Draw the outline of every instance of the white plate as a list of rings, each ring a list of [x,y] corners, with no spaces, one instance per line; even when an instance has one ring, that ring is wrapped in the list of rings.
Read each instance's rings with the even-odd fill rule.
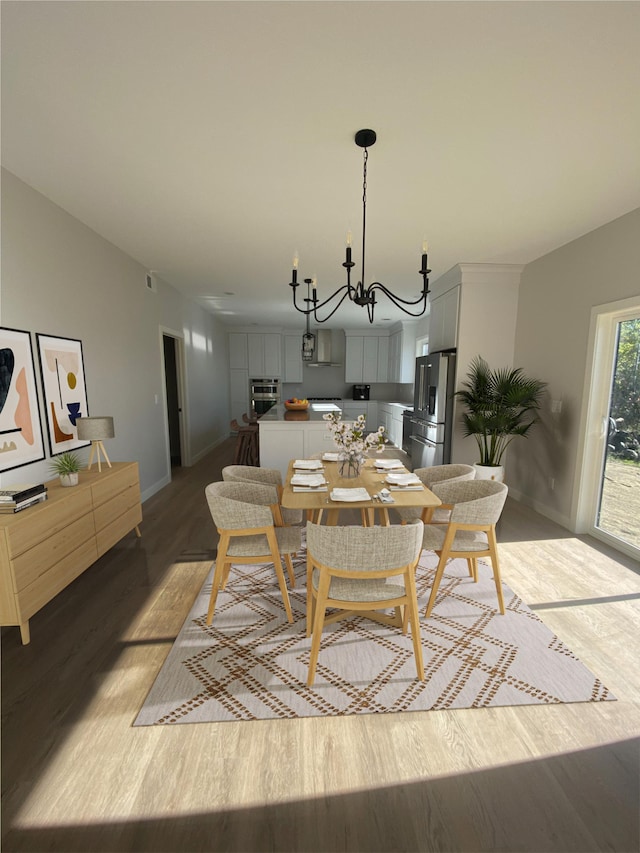
[[[370,496],[365,488],[334,488],[330,494],[331,500],[343,502],[353,502],[370,501]]]
[[[321,458],[325,461],[332,461],[334,462],[339,460],[340,454],[336,452],[324,452]]]
[[[400,474],[389,473],[385,479],[387,483],[400,486],[418,485],[422,485],[418,476],[412,473]]]
[[[317,470],[323,469],[322,461],[318,460],[295,460],[293,467],[296,469],[312,471]]]
[[[321,486],[327,482],[323,474],[311,474],[295,473],[291,479],[291,484],[296,486],[317,487]]]
[[[405,468],[403,464],[400,460],[394,459],[387,460],[375,460],[375,467],[382,470],[396,469],[400,469]]]

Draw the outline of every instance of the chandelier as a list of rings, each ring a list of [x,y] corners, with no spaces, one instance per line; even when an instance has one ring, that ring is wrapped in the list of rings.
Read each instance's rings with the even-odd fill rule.
[[[296,310],[307,316],[307,330],[303,338],[303,360],[305,351],[305,340],[315,337],[309,333],[308,315],[313,315],[315,322],[322,323],[330,319],[347,297],[357,305],[367,308],[369,322],[373,324],[377,290],[381,292],[397,307],[410,316],[418,317],[425,313],[428,293],[428,274],[432,271],[427,268],[427,244],[423,242],[421,268],[419,272],[423,280],[423,290],[416,300],[404,300],[380,282],[374,282],[365,287],[366,205],[368,148],[376,143],[376,132],[367,128],[355,133],[355,144],[363,149],[362,243],[361,276],[356,286],[351,285],[351,271],[355,264],[352,260],[351,231],[347,234],[346,257],[342,265],[346,269],[347,283],[321,302],[317,294],[317,280],[305,277],[304,281],[307,286],[307,296],[304,300],[305,308],[297,304],[296,291],[299,285],[298,278],[298,255],[294,256],[291,286],[293,290],[293,303]],[[320,317],[318,311],[326,307],[328,312],[325,317]],[[306,361],[312,357],[314,341],[310,341],[311,354]]]

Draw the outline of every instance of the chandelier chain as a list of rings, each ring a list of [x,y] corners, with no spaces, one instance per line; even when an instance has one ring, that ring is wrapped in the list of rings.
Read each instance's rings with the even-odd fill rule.
[[[366,206],[367,184],[367,172],[368,150],[365,146],[363,153],[363,194],[362,198],[363,208],[362,235],[361,275],[361,286],[363,291],[365,287],[365,267],[366,247],[365,243],[366,239]]]

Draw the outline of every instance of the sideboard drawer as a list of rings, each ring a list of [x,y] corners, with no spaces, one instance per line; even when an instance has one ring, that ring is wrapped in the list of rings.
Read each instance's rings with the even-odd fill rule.
[[[102,529],[96,532],[97,547],[99,556],[105,553],[141,522],[142,518],[141,508],[138,504],[127,511]]]
[[[93,515],[89,513],[78,518],[45,540],[12,560],[15,590],[19,591],[23,589],[65,557],[81,547],[87,541],[94,538],[95,532]]]
[[[118,494],[106,502],[95,508],[94,513],[96,533],[107,526],[116,519],[133,507],[139,506],[140,497],[137,485],[128,487],[122,493]]]
[[[139,489],[138,468],[137,463],[130,463],[116,471],[109,470],[109,476],[102,479],[99,478],[95,481],[91,485],[94,508],[110,500],[115,496],[131,487]]]
[[[85,542],[72,553],[68,555],[35,580],[17,596],[18,608],[21,622],[30,618],[56,595],[66,587],[98,559],[95,538]]]
[[[9,557],[13,558],[40,543],[48,543],[52,535],[63,529],[69,524],[69,520],[77,518],[91,512],[91,489],[77,486],[50,493],[50,499],[36,506],[31,507],[9,518],[14,522],[7,528],[7,537]],[[63,499],[60,492],[64,492]]]

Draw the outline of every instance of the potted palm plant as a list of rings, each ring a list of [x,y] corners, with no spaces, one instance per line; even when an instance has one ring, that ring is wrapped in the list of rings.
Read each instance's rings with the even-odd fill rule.
[[[546,383],[525,376],[521,368],[502,368],[493,370],[481,356],[477,356],[470,365],[466,380],[456,395],[466,407],[463,416],[464,435],[475,437],[480,453],[480,462],[475,464],[477,478],[502,480],[504,476],[502,460],[505,451],[515,436],[526,436],[537,419],[536,415]]]
[[[59,475],[61,486],[74,486],[78,484],[78,473],[81,468],[80,458],[75,453],[69,452],[65,452],[51,459],[50,468],[52,472]]]

